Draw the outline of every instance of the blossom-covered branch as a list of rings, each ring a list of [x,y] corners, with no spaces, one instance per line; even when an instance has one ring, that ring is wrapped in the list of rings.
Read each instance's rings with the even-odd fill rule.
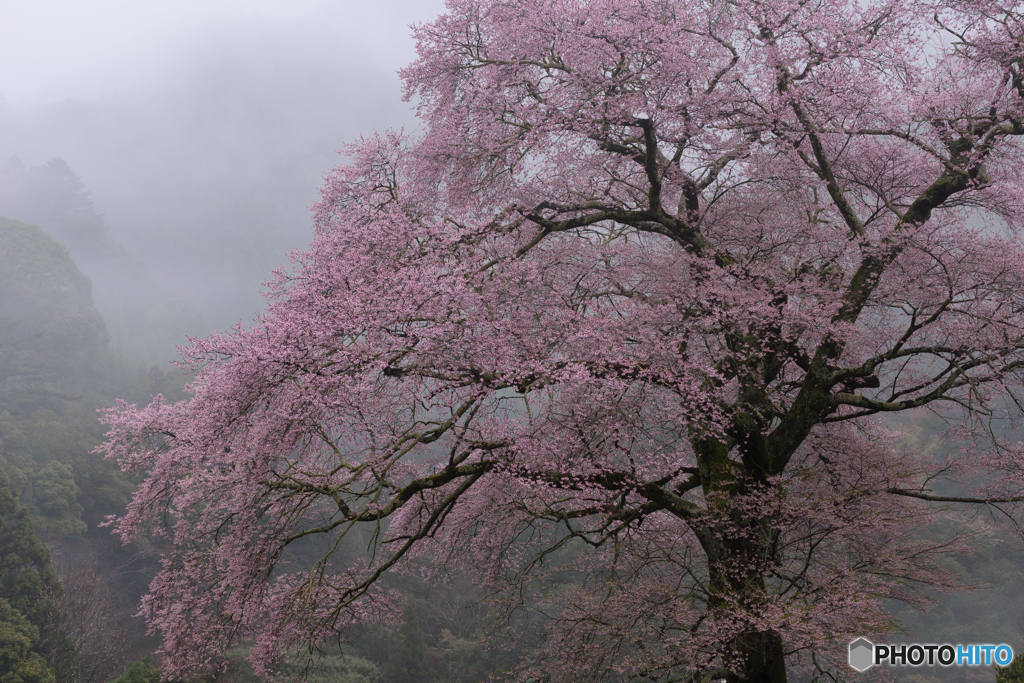
[[[421,553],[472,575],[509,614],[525,608],[544,618],[547,642],[509,675],[557,680],[726,680],[780,683],[795,669],[842,678],[846,636],[897,629],[882,601],[926,605],[928,587],[950,591],[958,582],[939,561],[982,533],[971,518],[948,535],[924,534],[933,516],[987,504],[1013,518],[1024,499],[1024,447],[1002,441],[991,425],[1012,420],[1024,377],[1024,80],[1024,7],[982,0],[741,3],[613,0],[449,0],[447,14],[415,29],[419,57],[402,74],[424,128],[415,136],[384,132],[349,145],[349,162],[325,178],[312,244],[270,286],[267,311],[253,326],[195,341],[183,359],[196,378],[185,404],[117,407],[106,414],[108,454],[145,478],[116,531],[128,540],[157,524],[168,536],[168,557],[143,606],[174,674],[203,668],[239,638],[255,638],[254,660],[265,669],[297,642],[318,642],[356,622],[393,615],[396,605],[377,580]],[[942,463],[910,449],[880,416],[916,409],[946,410],[962,448]],[[284,551],[317,538],[326,549],[312,567],[289,567]],[[371,537],[372,554],[356,560],[339,549],[353,529]]]

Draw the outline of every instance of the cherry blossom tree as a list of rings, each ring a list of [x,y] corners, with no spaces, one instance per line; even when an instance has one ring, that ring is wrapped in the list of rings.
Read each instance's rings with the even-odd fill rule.
[[[446,15],[414,28],[419,57],[402,74],[423,126],[416,134],[381,133],[347,147],[349,162],[328,174],[315,213],[315,239],[269,286],[267,312],[252,326],[192,342],[184,364],[197,375],[188,402],[117,407],[106,414],[108,454],[145,478],[116,531],[127,540],[157,524],[172,547],[142,609],[161,635],[169,673],[205,667],[238,638],[253,638],[253,662],[264,669],[296,643],[321,641],[354,622],[401,611],[375,581],[420,553],[469,572],[505,608],[542,614],[547,643],[512,675],[550,680],[784,681],[792,671],[845,676],[845,643],[853,637],[898,629],[881,605],[886,598],[924,605],[924,588],[953,589],[957,580],[936,563],[943,553],[966,548],[977,529],[969,510],[1016,512],[1024,483],[1024,448],[998,438],[993,426],[1014,416],[1024,373],[1024,153],[1024,6],[1003,0],[449,0]],[[930,459],[903,444],[884,415],[931,408],[959,424],[953,456]],[[376,550],[369,562],[341,562],[342,538],[356,528],[373,530]],[[293,570],[281,554],[311,538],[325,539],[328,550],[311,569]],[[938,514],[953,522],[951,534],[921,533]]]

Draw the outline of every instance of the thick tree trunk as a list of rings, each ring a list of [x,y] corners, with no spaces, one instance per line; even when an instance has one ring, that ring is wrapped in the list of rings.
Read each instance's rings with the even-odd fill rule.
[[[759,569],[760,561],[771,554],[770,544],[730,539],[720,531],[706,529],[700,537],[709,558],[711,600],[708,607],[728,623],[744,617],[736,612],[738,604],[748,606],[752,622],[756,620],[756,614],[768,599],[764,574]],[[787,679],[783,641],[780,633],[774,630],[763,631],[750,630],[739,633],[727,646],[728,653],[724,653],[725,663],[737,672],[727,677],[728,683],[786,683]]]
[[[781,635],[775,631],[751,632],[743,634],[735,640],[735,646],[744,661],[742,674],[735,677],[735,683],[786,683],[787,679],[783,645]]]
[[[728,683],[787,683],[785,652],[781,634],[776,630],[758,631],[752,625],[758,622],[757,613],[770,602],[766,572],[774,565],[779,531],[771,513],[751,515],[751,509],[741,502],[754,488],[763,492],[768,483],[750,477],[729,460],[727,446],[699,441],[697,450],[706,492],[716,501],[716,511],[707,521],[709,526],[693,529],[701,543],[708,560],[710,597],[708,608],[727,622],[744,624],[743,610],[749,612],[751,629],[741,632],[728,643],[724,657],[725,663],[736,672],[727,677]]]

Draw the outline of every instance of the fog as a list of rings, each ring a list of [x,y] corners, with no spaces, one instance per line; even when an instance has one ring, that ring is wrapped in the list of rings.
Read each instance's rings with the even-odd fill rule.
[[[285,263],[287,252],[306,246],[310,237],[309,206],[317,200],[321,175],[341,160],[336,151],[348,140],[384,127],[415,127],[410,104],[402,102],[397,70],[416,56],[408,24],[429,20],[443,10],[442,2],[395,0],[371,5],[347,0],[339,2],[181,2],[163,5],[112,0],[77,4],[68,0],[23,3],[1,0],[0,9],[0,167],[13,157],[29,168],[59,156],[80,176],[97,212],[104,215],[106,251],[119,250],[122,259],[92,257],[69,236],[56,234],[94,284],[94,296],[116,342],[128,348],[143,322],[129,312],[157,299],[181,309],[167,334],[180,344],[186,334],[200,334],[250,321],[263,305],[259,290],[271,269]],[[120,270],[130,260],[136,273],[129,279]],[[169,357],[170,339],[160,353]]]

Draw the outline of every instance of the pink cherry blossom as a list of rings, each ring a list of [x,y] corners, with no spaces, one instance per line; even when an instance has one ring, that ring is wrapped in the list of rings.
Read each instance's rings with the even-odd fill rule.
[[[251,327],[192,341],[183,362],[196,376],[187,403],[118,407],[106,413],[108,455],[145,479],[115,530],[126,541],[156,526],[167,534],[169,552],[143,606],[173,676],[206,667],[238,639],[254,639],[253,660],[262,671],[297,643],[317,642],[355,622],[393,617],[396,603],[375,581],[419,553],[472,574],[501,608],[543,614],[547,643],[511,675],[552,679],[786,681],[787,670],[846,675],[845,642],[897,629],[882,600],[927,604],[923,588],[954,589],[957,582],[937,561],[982,533],[970,511],[989,505],[1014,515],[1024,494],[1024,446],[993,437],[992,424],[1014,417],[1024,369],[1024,153],[1024,6],[986,1],[449,0],[446,15],[415,29],[419,58],[401,73],[423,126],[415,136],[386,131],[348,146],[350,162],[327,175],[314,215],[315,239],[269,286],[267,312]],[[941,463],[907,447],[881,416],[920,409],[939,411],[959,423],[956,454]],[[372,559],[352,567],[331,550],[308,571],[282,564],[283,550],[309,536],[326,537],[334,547],[353,528],[371,529],[379,541]],[[940,515],[959,529],[951,537],[918,534]],[[963,493],[942,496],[933,489],[940,479]]]

